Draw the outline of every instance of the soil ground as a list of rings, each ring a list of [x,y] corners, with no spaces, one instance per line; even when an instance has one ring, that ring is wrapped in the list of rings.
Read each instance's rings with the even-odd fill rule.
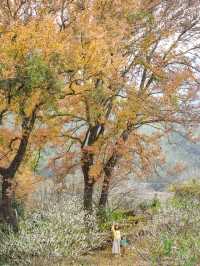
[[[113,256],[111,252],[111,247],[108,247],[104,250],[103,250],[87,255],[80,259],[80,261],[75,263],[74,266],[122,266],[150,266],[150,265],[142,260],[131,247],[127,250],[127,254],[124,256]]]

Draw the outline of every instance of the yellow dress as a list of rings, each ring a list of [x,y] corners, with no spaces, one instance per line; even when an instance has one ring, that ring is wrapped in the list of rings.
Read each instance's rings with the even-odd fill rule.
[[[114,226],[112,226],[113,238],[112,253],[115,254],[119,254],[121,253],[120,249],[120,245],[121,235],[120,230],[115,230]]]

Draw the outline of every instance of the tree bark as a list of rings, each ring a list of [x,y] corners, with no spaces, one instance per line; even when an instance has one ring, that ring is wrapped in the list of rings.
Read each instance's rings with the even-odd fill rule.
[[[94,178],[89,175],[89,173],[90,169],[94,162],[94,155],[91,151],[87,151],[86,147],[90,147],[97,141],[99,137],[103,134],[104,129],[105,128],[101,125],[98,124],[94,126],[90,128],[89,128],[82,145],[82,170],[84,177],[84,192],[83,201],[84,209],[90,213],[92,212],[93,194],[93,190],[95,182]]]
[[[87,211],[91,213],[92,212],[92,208],[93,192],[93,188],[94,184],[93,183],[85,182],[84,191],[84,209]]]
[[[16,214],[12,207],[13,193],[12,183],[12,179],[9,175],[9,174],[8,170],[6,174],[2,176],[3,181],[2,184],[2,202],[0,208],[0,215],[3,221],[10,225],[16,233],[18,230],[18,224]]]
[[[106,208],[106,205],[108,198],[110,183],[112,177],[112,173],[114,169],[114,168],[121,157],[121,154],[117,151],[117,147],[118,143],[116,143],[116,147],[112,154],[106,163],[103,169],[104,171],[104,181],[103,179],[102,189],[99,201],[99,209],[102,209]],[[129,135],[133,129],[133,125],[128,122],[127,124],[127,128],[123,131],[120,137],[123,141],[125,143],[128,139]]]
[[[82,162],[82,170],[84,177],[84,190],[83,201],[84,209],[89,212],[91,213],[92,211],[92,205],[93,189],[94,183],[92,179],[90,178],[89,173],[90,168],[93,163],[93,155],[83,151]]]
[[[106,202],[107,204],[109,190],[111,178],[112,176],[112,172],[117,162],[120,157],[115,151],[113,154],[107,162],[104,168],[104,178],[102,186],[102,189],[99,201],[99,207],[100,209],[104,209],[106,206]]]
[[[13,181],[13,179],[24,158],[27,148],[29,140],[29,138],[33,128],[35,122],[37,106],[33,112],[31,117],[30,118],[26,117],[23,118],[22,125],[22,137],[16,154],[14,158],[10,164],[8,168],[4,168],[0,167],[0,174],[2,177],[3,182],[2,183],[2,202],[0,208],[0,215],[1,219],[12,227],[14,231],[18,231],[18,226],[16,214],[12,207],[12,202],[14,198],[14,193],[12,185]]]
[[[108,176],[105,176],[103,181],[101,195],[99,201],[99,208],[102,209],[106,208],[106,206],[108,198],[109,189],[110,183],[110,179],[112,179]]]

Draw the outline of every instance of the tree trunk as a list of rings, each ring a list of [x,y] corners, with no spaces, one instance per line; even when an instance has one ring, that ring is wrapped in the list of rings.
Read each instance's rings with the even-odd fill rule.
[[[89,128],[86,134],[85,139],[82,144],[82,170],[84,177],[84,194],[83,199],[84,209],[90,213],[92,212],[92,204],[93,190],[95,182],[94,178],[90,177],[89,173],[90,169],[94,162],[94,154],[85,150],[85,147],[91,147],[98,139],[103,133],[104,132],[104,128],[102,125],[98,124],[94,126],[90,128]]]
[[[9,173],[5,174],[7,175],[2,176],[3,180],[2,185],[2,202],[0,208],[0,212],[2,220],[11,226],[16,233],[18,230],[18,225],[16,213],[14,209],[12,208],[13,192],[12,183],[12,179],[9,175]]]
[[[13,160],[8,168],[0,169],[0,173],[2,177],[3,182],[2,183],[2,202],[0,208],[0,215],[2,218],[3,222],[5,222],[10,225],[13,229],[14,231],[18,231],[18,226],[17,219],[15,211],[12,207],[12,202],[14,198],[14,193],[12,183],[18,169],[21,163],[22,162],[27,148],[29,136],[25,134],[22,138],[17,152]]]
[[[100,209],[104,209],[106,206],[106,205],[108,198],[109,188],[112,175],[112,172],[117,162],[120,157],[117,153],[118,152],[114,152],[113,154],[107,162],[105,166],[104,167],[104,179],[103,181],[101,195],[99,201],[99,207]]]
[[[101,209],[105,209],[106,207],[107,202],[108,198],[109,189],[110,181],[111,178],[109,176],[105,176],[103,181],[101,195],[99,201],[99,208]]]
[[[92,212],[92,204],[93,188],[94,184],[93,179],[90,178],[89,173],[90,168],[93,163],[93,155],[87,152],[88,151],[83,151],[82,156],[82,170],[84,177],[84,192],[83,201],[84,209],[89,212]]]
[[[92,211],[92,204],[93,188],[94,184],[93,183],[85,182],[84,191],[84,209],[89,212],[91,213]]]
[[[109,188],[113,170],[114,170],[114,168],[120,159],[121,157],[117,150],[118,142],[116,142],[116,147],[111,156],[106,163],[103,170],[104,170],[104,179],[103,181],[101,195],[99,201],[99,209],[101,209],[101,210],[106,208],[106,204],[108,199]],[[124,143],[127,141],[128,137],[132,130],[133,129],[131,124],[128,121],[127,126],[127,128],[123,131],[120,137],[123,141]]]
[[[4,168],[0,167],[0,174],[2,177],[3,182],[2,183],[2,202],[0,208],[0,217],[2,218],[3,222],[5,222],[11,226],[12,226],[13,230],[16,231],[18,230],[17,216],[15,211],[12,207],[12,202],[14,195],[12,184],[13,179],[23,160],[27,149],[29,138],[33,128],[35,122],[36,116],[36,111],[38,107],[39,106],[36,106],[33,112],[31,117],[24,117],[23,121],[22,122],[22,137],[17,151],[15,156],[10,164],[8,168]]]

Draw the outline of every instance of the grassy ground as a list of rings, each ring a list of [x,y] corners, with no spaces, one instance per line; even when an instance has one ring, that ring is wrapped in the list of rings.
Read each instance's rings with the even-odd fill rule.
[[[107,247],[105,250],[101,250],[99,251],[93,252],[85,256],[82,256],[79,260],[75,262],[69,261],[67,259],[63,259],[60,261],[53,261],[53,259],[48,260],[50,261],[45,261],[41,259],[41,262],[38,261],[32,264],[34,266],[43,266],[41,265],[56,266],[149,266],[149,264],[145,263],[135,252],[135,251],[130,248],[125,256],[113,256],[111,252],[111,247]]]
[[[130,249],[128,250],[126,255],[124,256],[113,256],[111,252],[111,247],[108,247],[107,249],[100,251],[97,252],[93,254],[88,255],[83,258],[78,262],[77,262],[73,265],[92,266],[148,266],[148,264],[143,261],[135,252],[134,250]]]

